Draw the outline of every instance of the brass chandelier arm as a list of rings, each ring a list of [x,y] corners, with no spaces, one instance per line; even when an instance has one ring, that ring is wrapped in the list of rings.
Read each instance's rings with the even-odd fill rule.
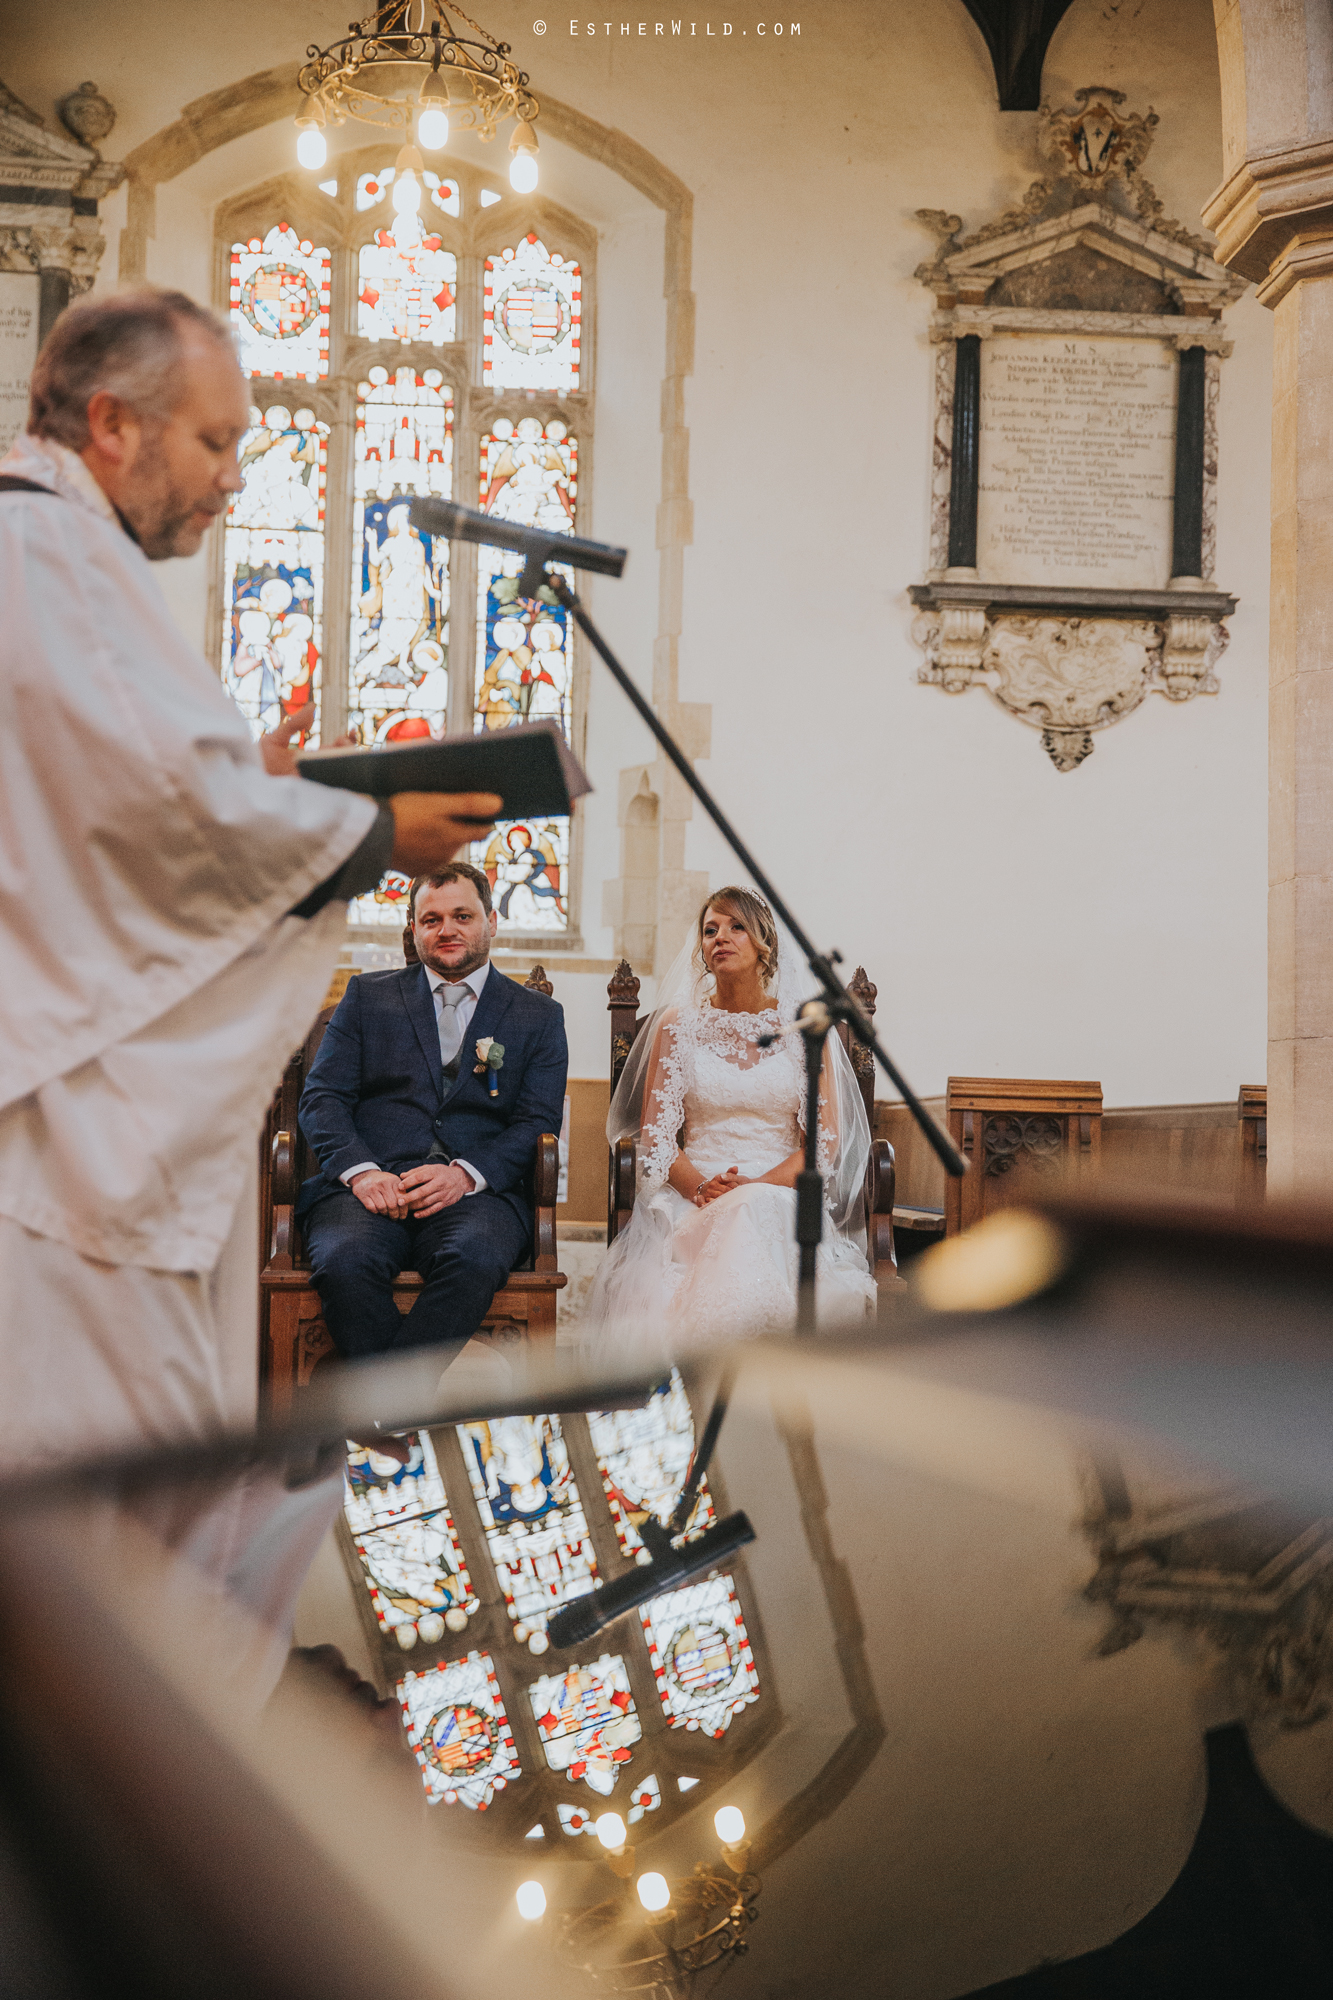
[[[342,124],[347,118],[391,129],[410,124],[411,104],[373,89],[376,68],[417,69],[436,75],[467,83],[474,103],[458,108],[459,123],[490,139],[500,119],[511,116],[525,124],[535,123],[540,106],[528,87],[529,76],[510,60],[510,44],[497,42],[459,7],[452,10],[478,37],[474,40],[454,32],[449,9],[440,4],[427,8],[423,0],[391,0],[391,5],[357,23],[348,36],[325,47],[310,43],[297,82],[320,123]],[[413,30],[406,25],[414,4],[421,6],[421,28]]]

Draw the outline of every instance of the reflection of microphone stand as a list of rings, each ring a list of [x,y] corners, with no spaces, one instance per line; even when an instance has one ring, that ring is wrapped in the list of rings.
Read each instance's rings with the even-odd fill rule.
[[[797,1237],[802,1257],[797,1330],[814,1332],[815,1258],[822,1229],[823,1187],[817,1161],[819,1084],[824,1041],[831,1027],[844,1023],[872,1053],[895,1087],[948,1174],[961,1178],[968,1165],[947,1134],[934,1122],[878,1040],[871,1025],[833,968],[842,962],[838,951],[819,954],[677,744],[596,628],[576,594],[548,564],[558,563],[620,577],[626,558],[625,550],[542,529],[528,528],[434,498],[416,498],[411,503],[411,522],[423,531],[516,551],[525,557],[518,593],[534,598],[543,584],[571,615],[664,752],[795,941],[822,990],[822,1022],[805,1021],[807,1076],[806,1165],[797,1182]]]

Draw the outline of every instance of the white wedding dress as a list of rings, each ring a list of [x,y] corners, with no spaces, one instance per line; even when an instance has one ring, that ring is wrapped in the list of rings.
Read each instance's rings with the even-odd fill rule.
[[[758,1037],[781,1026],[780,1011],[735,1015],[695,1001],[663,1010],[642,1032],[653,1037],[643,1072],[635,1206],[630,1223],[611,1248],[593,1288],[585,1324],[585,1347],[602,1364],[654,1361],[763,1332],[790,1329],[794,1323],[798,1266],[794,1190],[767,1183],[744,1185],[698,1208],[666,1180],[679,1149],[706,1178],[735,1167],[745,1176],[761,1176],[804,1145],[805,1080],[802,1037],[791,1034],[762,1049]],[[819,1164],[830,1180],[817,1271],[817,1307],[820,1326],[860,1323],[875,1309],[876,1289],[865,1255],[859,1193],[870,1139],[865,1114],[841,1045],[829,1037],[821,1106]]]

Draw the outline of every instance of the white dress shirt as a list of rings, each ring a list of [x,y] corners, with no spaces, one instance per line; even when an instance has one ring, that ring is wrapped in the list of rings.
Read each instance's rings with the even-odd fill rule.
[[[440,993],[443,986],[463,984],[470,989],[468,996],[458,1003],[456,1014],[461,1039],[458,1057],[461,1068],[467,1061],[466,1035],[491,968],[488,962],[464,977],[463,981],[448,981],[433,969],[425,968],[435,1008],[438,1030],[443,1010]],[[488,1184],[484,1176],[468,1162],[460,1158],[452,1162],[470,1175],[474,1184],[466,1193],[473,1194],[484,1190]],[[367,1171],[379,1171],[377,1163],[367,1160],[347,1170],[339,1177],[349,1187],[355,1177]]]

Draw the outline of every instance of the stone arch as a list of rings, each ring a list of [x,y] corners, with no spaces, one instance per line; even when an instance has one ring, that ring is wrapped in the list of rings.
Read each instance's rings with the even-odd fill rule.
[[[666,303],[666,349],[661,401],[662,450],[656,541],[659,565],[657,630],[653,650],[653,687],[658,713],[693,758],[706,753],[711,710],[707,705],[679,703],[678,662],[683,604],[684,551],[692,541],[693,519],[689,489],[685,383],[693,371],[695,315],[691,286],[692,194],[684,182],[636,141],[562,102],[542,96],[541,131],[614,172],[665,214],[663,291]],[[292,63],[252,74],[185,105],[177,119],[135,148],[124,163],[128,182],[127,220],[120,241],[119,278],[122,285],[145,281],[148,241],[155,234],[156,190],[220,146],[294,114],[299,109],[298,64]],[[669,853],[663,855],[658,834],[657,883],[673,902],[693,895],[696,877],[683,877],[683,823]],[[691,816],[690,797],[677,778],[673,824]]]

